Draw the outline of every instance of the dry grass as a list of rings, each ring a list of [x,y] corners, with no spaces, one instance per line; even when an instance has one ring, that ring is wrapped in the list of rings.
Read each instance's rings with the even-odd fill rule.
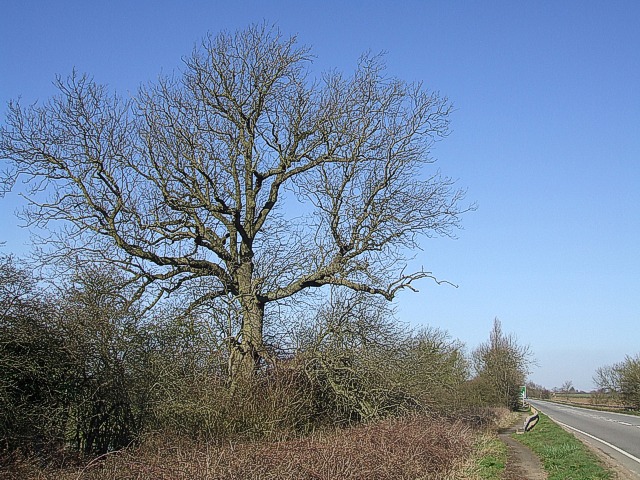
[[[392,480],[409,479],[448,479],[470,457],[474,441],[472,429],[460,423],[415,416],[410,418],[383,421],[372,425],[362,426],[280,442],[241,442],[221,445],[174,438],[170,440],[159,436],[151,437],[140,447],[121,451],[94,460],[80,469],[54,470],[47,471],[35,468],[27,462],[12,468],[13,478],[30,478],[70,480],[151,479],[212,479],[237,480],[342,479],[346,480],[367,479]]]
[[[556,402],[572,404],[582,406],[599,406],[617,409],[624,409],[625,405],[621,398],[615,395],[594,392],[592,393],[568,393],[570,394],[561,393],[552,395],[551,400]]]
[[[555,402],[589,409],[604,410],[614,412],[622,412],[634,415],[640,415],[640,410],[634,408],[627,402],[625,402],[622,396],[615,394],[609,394],[597,392],[587,393],[565,394],[563,393],[553,394],[549,400]]]
[[[504,407],[500,407],[481,410],[476,416],[482,421],[473,421],[474,426],[473,447],[470,454],[460,458],[460,462],[455,465],[445,477],[445,480],[496,480],[502,478],[507,455],[506,445],[497,437],[496,432],[512,425],[517,418],[518,414]]]

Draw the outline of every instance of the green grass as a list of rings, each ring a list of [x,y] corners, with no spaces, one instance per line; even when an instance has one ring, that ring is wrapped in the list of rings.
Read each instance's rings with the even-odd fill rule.
[[[605,468],[596,456],[574,436],[564,430],[544,415],[540,413],[540,420],[533,430],[523,435],[514,435],[515,439],[528,446],[541,460],[545,469],[549,473],[548,480],[604,480],[613,478],[613,474]]]
[[[479,478],[483,480],[499,480],[505,468],[507,459],[507,446],[495,436],[486,435],[481,437],[476,445],[476,449],[480,456],[476,466],[476,472]]]

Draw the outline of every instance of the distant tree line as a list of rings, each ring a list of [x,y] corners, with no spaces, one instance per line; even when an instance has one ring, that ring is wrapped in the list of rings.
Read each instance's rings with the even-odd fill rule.
[[[541,385],[537,384],[533,382],[526,382],[527,391],[527,395],[529,398],[546,399],[551,399],[551,391],[545,387]]]

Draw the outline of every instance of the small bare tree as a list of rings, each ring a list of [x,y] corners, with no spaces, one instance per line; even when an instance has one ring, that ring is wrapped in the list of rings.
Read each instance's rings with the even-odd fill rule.
[[[570,380],[568,380],[563,383],[561,387],[561,391],[565,394],[565,399],[568,403],[570,393],[571,393],[575,390],[573,386],[573,382]]]
[[[238,303],[241,317],[233,342],[232,374],[250,375],[259,361],[267,356],[263,338],[265,307],[310,288],[335,285],[392,299],[397,292],[432,274],[424,271],[405,273],[407,254],[421,236],[450,235],[466,208],[460,206],[463,194],[450,179],[426,168],[433,161],[429,154],[433,141],[447,134],[451,108],[447,99],[414,84],[386,76],[381,58],[364,55],[352,76],[331,72],[311,81],[309,50],[270,27],[252,26],[246,30],[207,37],[184,62],[184,72],[141,88],[134,98],[122,99],[88,77],[75,74],[55,82],[60,94],[46,103],[23,108],[18,102],[10,103],[6,124],[0,130],[0,156],[12,166],[3,186],[9,189],[19,176],[29,182],[27,224],[57,233],[47,237],[49,261],[69,256],[120,265],[138,287],[138,296],[153,291],[156,299],[167,293],[189,290],[195,307],[224,297]]]

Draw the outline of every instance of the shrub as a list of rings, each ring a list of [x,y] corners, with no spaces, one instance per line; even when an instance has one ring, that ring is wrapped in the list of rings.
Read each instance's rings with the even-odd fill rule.
[[[432,419],[422,416],[399,419],[390,419],[373,424],[277,442],[255,442],[211,443],[176,437],[151,437],[140,447],[109,455],[102,461],[90,464],[79,474],[71,471],[66,478],[94,479],[107,480],[120,478],[194,480],[214,478],[222,480],[267,479],[289,480],[300,479],[395,480],[414,478],[443,479],[470,454],[474,438],[470,430],[461,424]]]

